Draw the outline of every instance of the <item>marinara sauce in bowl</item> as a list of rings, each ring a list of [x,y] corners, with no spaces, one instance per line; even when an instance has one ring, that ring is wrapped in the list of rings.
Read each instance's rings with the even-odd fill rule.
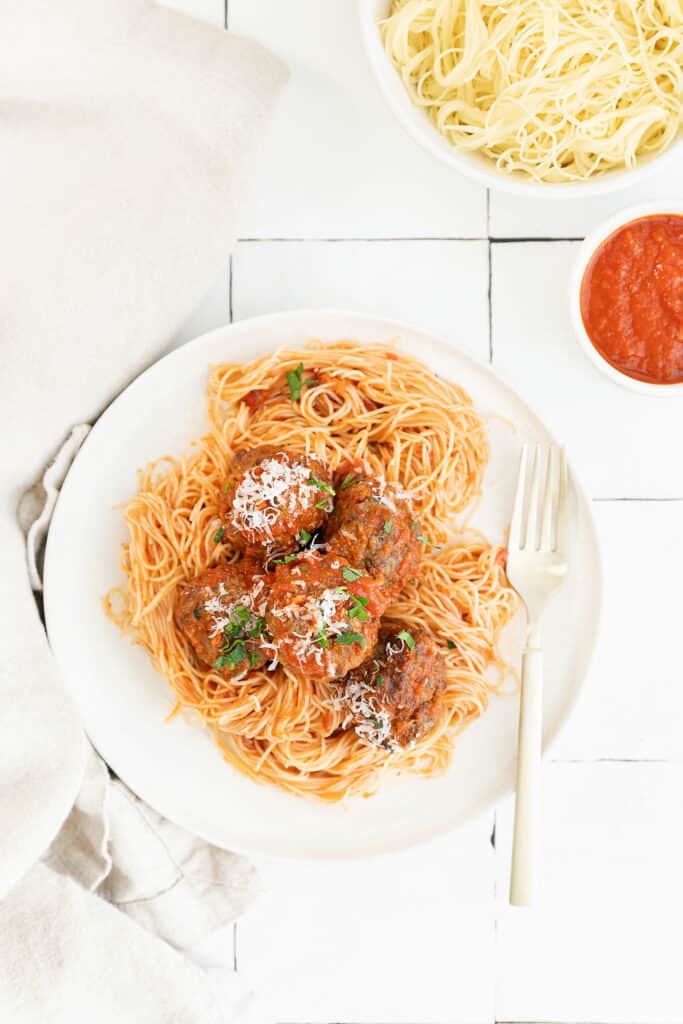
[[[572,279],[571,292],[571,310],[577,336],[594,364],[614,380],[635,390],[648,393],[671,393],[683,386],[683,205],[680,201],[650,204],[628,210],[607,222],[584,241]]]

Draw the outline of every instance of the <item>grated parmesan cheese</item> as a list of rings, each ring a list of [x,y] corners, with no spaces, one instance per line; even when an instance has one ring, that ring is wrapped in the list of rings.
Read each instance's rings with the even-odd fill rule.
[[[265,580],[261,577],[253,577],[251,590],[232,601],[228,599],[225,583],[220,582],[215,590],[211,588],[207,588],[211,596],[203,602],[203,608],[211,616],[211,629],[209,636],[213,638],[233,623],[234,612],[240,606],[244,607],[250,612],[250,616],[244,625],[245,631],[255,628],[256,620],[265,615],[267,597],[265,593]]]
[[[398,512],[396,501],[398,500],[406,502],[410,509],[411,505],[411,494],[408,492],[397,483],[390,483],[382,476],[378,476],[372,480],[372,498],[380,504],[387,508],[394,513]]]
[[[332,653],[317,641],[321,634],[329,640],[355,628],[345,612],[344,606],[350,604],[351,596],[344,585],[326,588],[318,595],[298,596],[288,604],[278,607],[270,607],[269,613],[280,621],[292,620],[303,624],[304,631],[300,632],[292,629],[291,634],[296,639],[291,645],[293,654],[300,663],[312,657],[318,666],[334,675],[335,667],[330,660]],[[306,587],[306,581],[297,579],[291,581],[293,585]]]
[[[346,710],[347,713],[342,723],[344,729],[355,723],[354,730],[358,736],[370,744],[392,752],[400,750],[400,746],[392,734],[392,722],[390,714],[381,704],[377,690],[371,683],[361,679],[352,678],[346,682],[343,692],[332,700],[332,706],[337,710]],[[405,650],[405,642],[396,636],[394,643],[386,641],[383,662],[373,657],[372,666],[375,675],[385,671],[393,658]],[[414,748],[414,741],[411,741],[410,749]]]
[[[272,538],[272,528],[284,512],[289,514],[313,507],[320,497],[320,489],[308,482],[311,476],[311,469],[300,460],[289,461],[269,457],[244,474],[236,490],[230,514],[234,527],[240,531],[263,534]]]
[[[371,744],[394,752],[400,749],[399,745],[392,735],[392,724],[389,712],[378,703],[376,692],[372,686],[364,681],[351,680],[346,683],[343,695],[337,699],[337,706],[345,707],[348,712],[342,724],[342,728],[347,728],[355,721],[355,731],[357,735]]]

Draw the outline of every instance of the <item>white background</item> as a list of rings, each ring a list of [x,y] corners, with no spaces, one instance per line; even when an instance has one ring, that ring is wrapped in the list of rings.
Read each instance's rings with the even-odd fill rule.
[[[683,1021],[680,924],[683,919],[683,676],[680,652],[683,633],[683,407],[680,400],[649,399],[621,389],[593,370],[572,337],[565,300],[568,273],[581,237],[608,215],[638,200],[683,193],[683,168],[674,166],[639,188],[602,199],[545,203],[487,193],[422,153],[393,120],[366,69],[357,31],[355,0],[226,0],[175,0],[173,6],[263,41],[290,64],[291,79],[268,136],[235,253],[179,340],[184,340],[226,321],[298,306],[336,306],[412,321],[492,364],[565,442],[592,496],[604,556],[605,608],[599,645],[581,707],[545,765],[541,898],[535,911],[512,910],[506,905],[512,807],[509,802],[448,838],[402,855],[343,865],[261,864],[265,892],[255,911],[205,945],[204,958],[236,963],[266,995],[277,1020],[291,1024],[537,1022],[653,1024]]]

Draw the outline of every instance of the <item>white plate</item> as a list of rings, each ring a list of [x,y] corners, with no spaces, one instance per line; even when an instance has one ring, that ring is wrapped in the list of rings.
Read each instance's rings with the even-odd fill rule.
[[[94,745],[126,784],[165,816],[217,845],[256,854],[304,857],[335,857],[364,855],[403,847],[444,832],[484,809],[513,788],[517,705],[515,698],[494,698],[487,713],[460,736],[449,774],[429,781],[406,775],[388,782],[377,796],[325,807],[249,781],[224,762],[209,733],[181,716],[166,724],[164,720],[174,704],[170,689],[152,667],[144,651],[131,645],[103,615],[101,596],[122,578],[116,561],[126,534],[119,505],[136,493],[136,470],[160,455],[180,452],[187,441],[207,429],[205,393],[209,364],[227,360],[250,360],[283,345],[300,345],[305,339],[379,341],[397,340],[401,349],[421,358],[442,376],[465,386],[481,412],[498,414],[515,424],[517,433],[497,422],[491,424],[492,456],[486,477],[485,495],[472,521],[494,541],[503,541],[511,507],[520,443],[553,439],[531,410],[491,372],[449,346],[407,326],[342,312],[310,311],[265,316],[213,331],[165,357],[135,380],[101,417],[78,455],[62,489],[48,539],[45,570],[45,606],[50,643]],[[600,595],[598,550],[589,505],[573,476],[571,571],[545,622],[546,675],[545,743],[553,739],[570,712],[582,684],[597,630]],[[508,629],[507,646],[519,658],[521,616]]]

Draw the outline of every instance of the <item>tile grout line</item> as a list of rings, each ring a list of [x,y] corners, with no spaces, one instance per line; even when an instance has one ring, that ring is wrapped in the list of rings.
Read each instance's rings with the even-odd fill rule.
[[[238,243],[342,243],[361,243],[402,242],[478,242],[487,241],[487,235],[473,235],[471,236],[382,236],[362,237],[356,236],[338,237],[302,236],[277,236],[273,237],[259,236],[249,236],[237,238]]]
[[[510,244],[533,243],[571,243],[582,242],[585,236],[547,236],[543,237],[539,236],[492,236],[491,241],[495,244]]]
[[[488,315],[488,332],[489,364],[493,364],[493,327],[492,304],[492,288],[493,284],[492,263],[492,244],[490,238],[487,243],[487,266],[488,278],[487,293]]]
[[[224,30],[228,31],[229,21],[229,0],[224,0]]]
[[[679,758],[651,758],[645,757],[641,758],[617,757],[567,758],[551,758],[547,758],[547,763],[560,765],[569,764],[589,765],[604,764],[629,765],[680,765],[683,759]]]
[[[530,236],[498,236],[480,235],[446,236],[431,235],[429,236],[379,236],[365,237],[355,236],[333,237],[309,236],[248,236],[237,238],[238,243],[351,243],[406,242],[488,242],[493,245],[502,244],[529,244],[574,243],[584,241],[583,236],[534,237]]]
[[[487,239],[487,265],[488,279],[487,292],[488,314],[488,332],[489,364],[493,365],[493,331],[492,308],[492,254],[491,231],[491,190],[486,188],[485,215],[485,227]]]
[[[594,497],[590,500],[595,503],[636,503],[640,502],[647,503],[657,502],[662,503],[673,503],[683,501],[683,497],[674,496],[670,497],[626,496],[608,497],[603,496],[601,497]]]
[[[496,841],[497,817],[497,809],[494,805],[493,812],[493,826],[490,838],[490,842],[493,850],[493,868],[494,872],[493,891],[493,1004],[493,1020],[497,1021],[498,981],[499,953],[499,929],[498,906],[498,851]]]
[[[229,323],[233,323],[233,257],[230,253],[228,264],[228,311]]]

